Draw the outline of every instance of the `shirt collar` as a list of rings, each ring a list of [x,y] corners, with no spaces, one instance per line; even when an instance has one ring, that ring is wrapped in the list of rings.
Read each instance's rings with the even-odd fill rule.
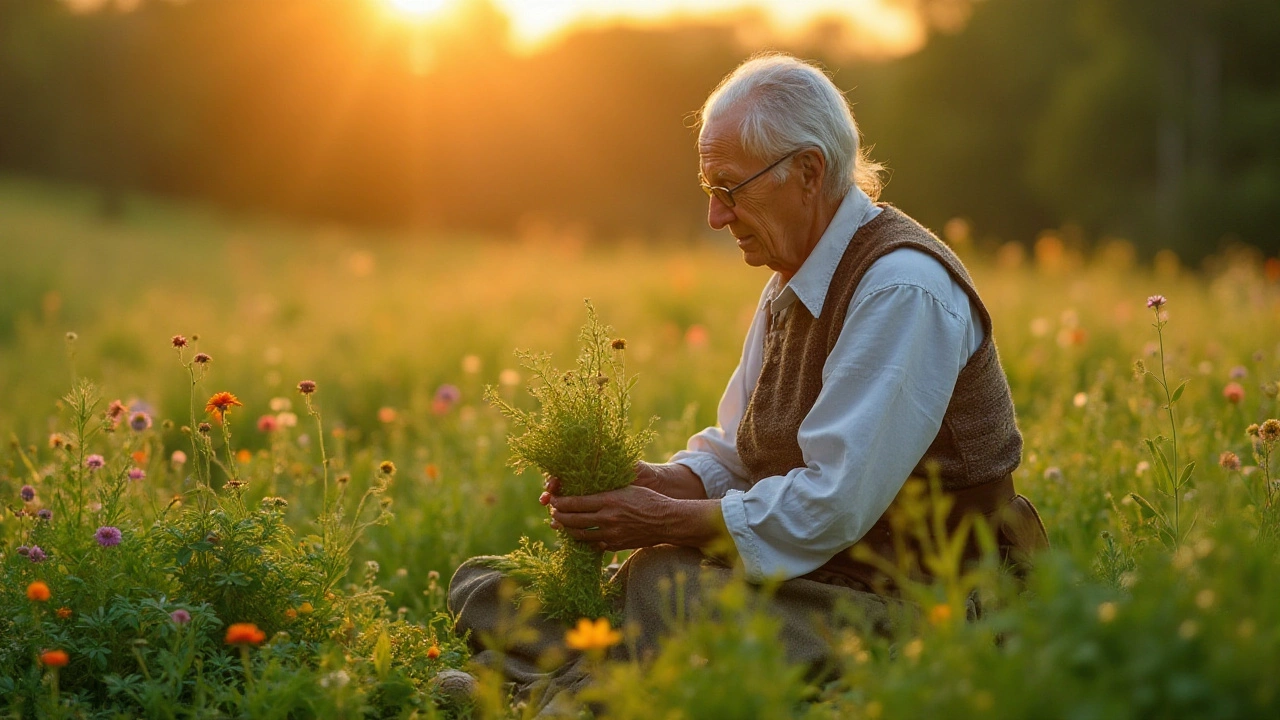
[[[850,189],[841,202],[833,218],[816,245],[794,276],[775,296],[770,306],[771,314],[781,312],[798,298],[814,318],[820,316],[833,275],[855,232],[874,216],[875,205],[865,193],[855,185]],[[776,274],[773,280],[775,286],[781,283],[781,276]]]

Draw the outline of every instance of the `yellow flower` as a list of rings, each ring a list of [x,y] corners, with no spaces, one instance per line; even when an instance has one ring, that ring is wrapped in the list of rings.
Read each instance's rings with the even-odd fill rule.
[[[605,649],[621,642],[622,636],[620,632],[612,629],[607,618],[601,618],[593,622],[585,617],[578,620],[577,627],[566,632],[566,644],[573,649],[585,651]]]
[[[314,610],[312,603],[308,602],[303,602],[297,609],[298,613],[305,615],[311,614]]]

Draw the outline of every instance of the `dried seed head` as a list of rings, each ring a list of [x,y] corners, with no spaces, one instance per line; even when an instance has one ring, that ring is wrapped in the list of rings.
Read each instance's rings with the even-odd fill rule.
[[[206,353],[201,352],[196,354],[193,358],[194,362],[202,365],[211,362],[212,359],[211,356]]]
[[[317,388],[316,382],[311,380],[304,380],[299,382],[297,386],[298,390],[301,394],[308,395],[314,393]]]
[[[183,348],[187,346],[188,342],[186,338],[182,335],[176,335],[172,337],[171,342],[172,347],[177,348]]]
[[[198,426],[198,430],[201,434],[208,435],[211,431],[211,425],[207,422],[201,422]]]
[[[1280,438],[1280,420],[1274,419],[1268,419],[1260,426],[1259,437],[1265,442],[1271,443]]]
[[[612,341],[611,346],[614,350],[625,350],[627,342],[624,338],[617,338]]]
[[[1238,471],[1241,467],[1241,462],[1238,456],[1234,452],[1226,451],[1219,456],[1219,463],[1222,468],[1231,471]]]
[[[391,460],[384,460],[378,465],[379,472],[388,476],[393,476],[396,472],[396,466]]]

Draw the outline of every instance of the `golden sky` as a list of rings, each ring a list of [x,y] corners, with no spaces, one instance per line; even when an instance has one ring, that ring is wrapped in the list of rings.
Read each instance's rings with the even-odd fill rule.
[[[514,41],[520,50],[534,50],[573,28],[617,23],[658,24],[673,19],[712,18],[751,11],[760,13],[774,30],[784,36],[801,33],[815,21],[824,18],[837,18],[853,23],[859,30],[854,42],[866,45],[849,49],[870,54],[899,54],[915,48],[923,41],[922,29],[913,13],[902,0],[489,0],[508,16]],[[368,0],[372,6],[379,6],[408,22],[447,22],[448,15],[468,0]],[[62,0],[76,9],[90,9],[111,3],[125,9],[136,6],[142,0]]]
[[[658,24],[675,19],[706,19],[753,12],[763,17],[773,31],[785,37],[803,32],[819,19],[835,18],[854,24],[858,30],[852,41],[865,46],[848,49],[870,54],[897,54],[915,48],[923,39],[921,26],[902,0],[489,0],[509,18],[513,38],[518,50],[530,51],[575,28],[621,23],[636,24]],[[369,0],[380,4],[408,22],[448,22],[449,16],[468,0]]]
[[[511,20],[513,33],[517,42],[524,47],[535,46],[574,26],[605,24],[619,21],[658,22],[675,17],[712,17],[749,9],[761,11],[782,33],[798,32],[820,17],[839,17],[860,24],[883,38],[886,45],[908,45],[918,40],[919,29],[910,10],[889,0],[534,0],[495,0]]]

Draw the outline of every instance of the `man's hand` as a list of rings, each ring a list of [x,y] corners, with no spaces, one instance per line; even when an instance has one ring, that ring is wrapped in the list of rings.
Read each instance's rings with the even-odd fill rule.
[[[674,463],[656,464],[638,462],[635,467],[635,477],[633,485],[649,489],[667,497],[677,499],[707,499],[705,488],[700,478],[686,466]],[[548,505],[553,497],[561,493],[560,479],[549,476],[544,483],[544,491],[539,498],[541,505]]]
[[[548,478],[539,502],[550,506],[553,529],[562,529],[575,539],[596,545],[601,550],[617,550],[632,549],[665,543],[702,548],[724,535],[719,500],[683,500],[669,497],[652,489],[637,484],[616,490],[585,496],[559,496],[560,484],[558,478]]]
[[[671,541],[670,526],[676,515],[671,499],[645,487],[633,485],[620,489],[587,496],[554,496],[550,499],[552,524],[553,529],[564,529],[572,538],[594,544],[602,550],[624,550],[650,546]]]

